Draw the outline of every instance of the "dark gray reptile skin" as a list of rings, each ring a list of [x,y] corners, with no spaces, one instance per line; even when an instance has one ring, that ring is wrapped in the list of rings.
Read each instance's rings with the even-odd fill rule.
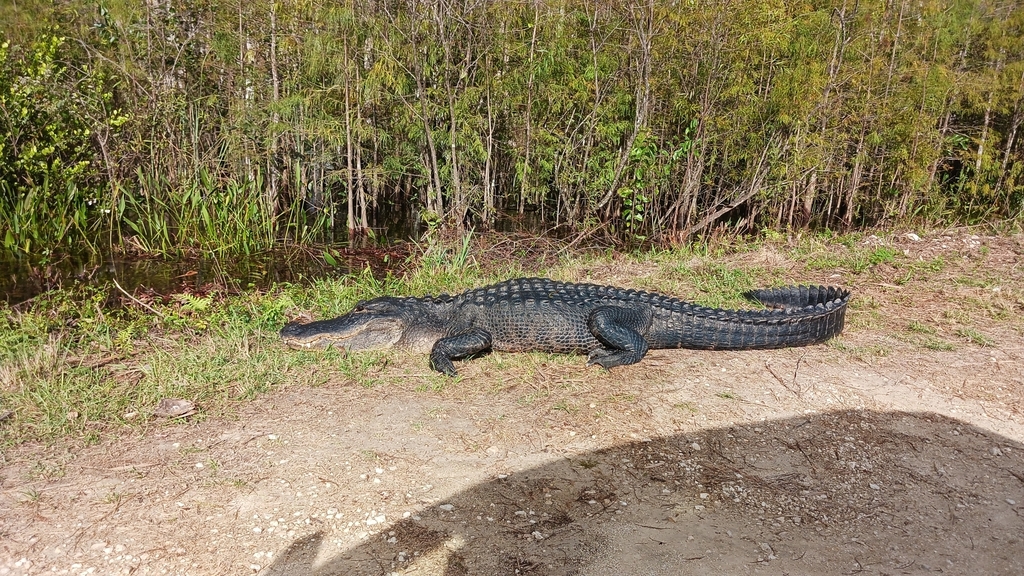
[[[588,353],[590,362],[607,368],[639,362],[649,349],[676,348],[739,350],[801,346],[824,341],[842,332],[850,292],[836,287],[801,286],[751,291],[746,295],[769,309],[745,311],[706,308],[661,294],[590,284],[566,283],[537,278],[525,278],[506,281],[453,296],[395,298],[385,297],[361,303],[352,312],[339,318],[303,325],[288,325],[282,332],[283,338],[306,338],[334,331],[341,333],[353,324],[366,325],[386,317],[399,319],[404,333],[390,345],[409,348],[431,347],[430,360],[434,369],[454,376],[454,360],[487,351],[541,351],[557,353]]]

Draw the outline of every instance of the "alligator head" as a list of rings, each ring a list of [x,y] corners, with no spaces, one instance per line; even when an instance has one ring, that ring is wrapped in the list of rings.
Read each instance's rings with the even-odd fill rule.
[[[370,350],[397,347],[417,351],[428,350],[438,336],[429,334],[430,319],[433,315],[426,302],[409,298],[380,297],[375,299],[359,303],[348,313],[333,319],[304,323],[287,323],[279,334],[287,346],[298,349],[337,347],[352,351]]]

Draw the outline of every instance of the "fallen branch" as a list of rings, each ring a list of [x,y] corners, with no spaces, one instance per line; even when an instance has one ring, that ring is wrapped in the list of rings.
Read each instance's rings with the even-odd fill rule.
[[[139,300],[122,288],[116,279],[112,279],[113,284],[126,296],[131,300],[141,306],[160,317],[161,318],[166,318],[166,316],[143,302]]]

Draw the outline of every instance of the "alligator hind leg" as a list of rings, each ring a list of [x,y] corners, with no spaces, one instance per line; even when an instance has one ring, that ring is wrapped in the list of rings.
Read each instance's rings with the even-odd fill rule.
[[[490,349],[492,345],[492,337],[490,333],[480,328],[473,328],[456,335],[439,339],[434,344],[430,356],[430,364],[434,370],[453,377],[457,375],[453,360],[464,358]]]
[[[635,310],[614,306],[604,306],[593,310],[588,320],[588,326],[592,334],[606,347],[593,350],[588,357],[588,365],[599,365],[607,369],[617,366],[637,363],[645,356],[649,348],[648,343],[637,330],[651,321]]]

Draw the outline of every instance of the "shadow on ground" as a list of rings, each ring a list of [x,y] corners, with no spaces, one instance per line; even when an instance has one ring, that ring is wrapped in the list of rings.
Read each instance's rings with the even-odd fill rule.
[[[791,573],[796,574],[1024,574],[1024,445],[948,417],[925,413],[843,411],[714,429],[599,450],[491,480],[426,509],[345,550],[331,549],[331,532],[322,530],[293,541],[261,574],[283,575],[316,574],[617,574]]]

